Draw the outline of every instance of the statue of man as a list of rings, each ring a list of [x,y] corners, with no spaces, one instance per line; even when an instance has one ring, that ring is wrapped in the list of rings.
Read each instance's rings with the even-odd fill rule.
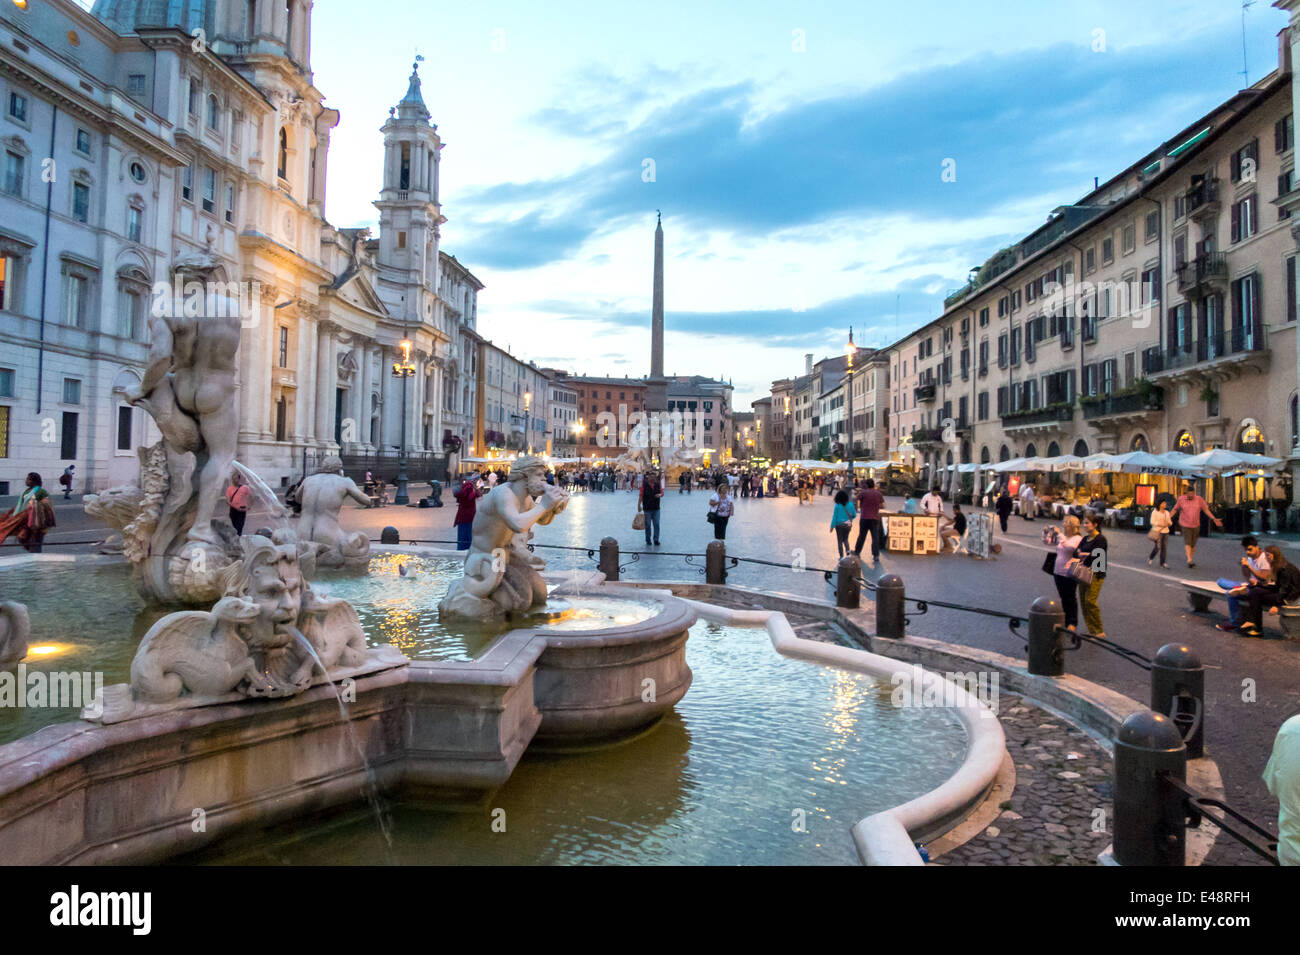
[[[235,457],[239,417],[236,379],[241,323],[238,307],[210,294],[205,300],[205,316],[175,315],[151,316],[150,363],[139,387],[127,395],[128,400],[147,408],[155,418],[172,452],[196,451],[205,446],[208,458],[198,478],[198,503],[188,540],[221,544],[211,525]]]
[[[517,535],[526,533],[535,524],[547,525],[567,506],[568,494],[562,488],[548,484],[545,479],[546,465],[539,457],[522,455],[513,463],[506,483],[495,488],[479,502],[472,526],[471,546],[466,559],[462,588],[474,597],[492,600],[504,610],[521,610],[546,600],[545,584],[536,570],[519,559],[512,546]]]
[[[363,558],[369,554],[369,539],[364,533],[345,535],[338,522],[340,509],[349,497],[364,507],[369,507],[370,499],[352,480],[344,475],[341,457],[330,454],[323,460],[319,471],[303,481],[299,494],[302,505],[299,539],[311,541],[324,546],[317,559],[319,563],[327,565],[339,562],[348,557]]]

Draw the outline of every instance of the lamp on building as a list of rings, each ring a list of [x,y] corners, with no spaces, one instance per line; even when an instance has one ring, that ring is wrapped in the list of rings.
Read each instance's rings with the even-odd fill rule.
[[[401,431],[397,481],[394,498],[394,503],[398,505],[409,505],[407,465],[407,393],[406,380],[416,374],[416,368],[409,358],[413,342],[404,337],[398,346],[401,351],[401,359],[393,364],[393,377],[401,379],[402,407],[400,427]]]
[[[527,449],[528,454],[532,455],[531,434],[532,430],[531,407],[531,403],[532,395],[530,391],[526,391],[524,396],[525,402],[525,425]]]

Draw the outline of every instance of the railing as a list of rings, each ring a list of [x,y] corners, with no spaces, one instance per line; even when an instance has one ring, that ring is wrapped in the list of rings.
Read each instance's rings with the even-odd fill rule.
[[[1157,390],[1146,394],[1135,392],[1129,394],[1104,396],[1097,399],[1081,398],[1080,402],[1085,420],[1114,415],[1150,411],[1159,411],[1163,409],[1163,392]]]
[[[926,444],[937,444],[942,442],[942,429],[938,428],[914,428],[911,433],[911,437],[913,445]]]
[[[1216,206],[1219,201],[1218,178],[1204,180],[1196,186],[1188,190],[1185,194],[1185,203],[1186,211],[1189,215],[1194,214],[1206,207],[1212,205]],[[1209,208],[1203,211],[1211,211]]]
[[[931,401],[935,400],[937,393],[937,384],[930,383],[916,387],[914,390],[915,401]]]
[[[1073,418],[1073,405],[1071,403],[1040,409],[1029,409],[1005,413],[1000,416],[1005,426],[1015,426],[1041,424],[1057,422],[1070,422]]]
[[[1225,253],[1219,252],[1202,254],[1184,263],[1177,268],[1177,282],[1180,290],[1196,287],[1211,281],[1226,281],[1228,273]]]
[[[1157,346],[1146,349],[1142,357],[1144,374],[1149,374],[1181,369],[1230,357],[1267,351],[1267,338],[1265,327],[1261,325],[1252,327],[1239,326],[1217,332],[1182,344],[1175,344],[1163,350]]]

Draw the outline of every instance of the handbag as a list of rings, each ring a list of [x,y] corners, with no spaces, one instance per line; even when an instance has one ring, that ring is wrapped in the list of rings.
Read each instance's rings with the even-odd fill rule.
[[[1084,585],[1090,585],[1093,581],[1093,570],[1079,559],[1073,558],[1068,563],[1066,569],[1067,575]]]
[[[712,511],[706,512],[706,521],[711,524],[716,523],[716,514]]]
[[[632,530],[645,530],[645,517],[642,508],[642,499],[638,495],[638,502],[637,511],[632,524]]]
[[[1147,538],[1157,543],[1162,535],[1158,528],[1153,527],[1147,534]]]
[[[1042,567],[1043,572],[1053,576],[1055,572],[1054,569],[1056,558],[1056,553],[1048,551],[1045,556]]]

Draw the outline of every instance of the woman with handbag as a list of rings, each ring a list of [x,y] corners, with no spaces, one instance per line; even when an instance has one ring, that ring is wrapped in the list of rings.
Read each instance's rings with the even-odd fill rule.
[[[1157,508],[1150,513],[1150,523],[1151,527],[1146,536],[1154,542],[1148,561],[1149,566],[1153,563],[1158,551],[1162,569],[1168,569],[1166,558],[1167,539],[1172,527],[1172,515],[1169,509],[1168,500],[1162,498],[1158,503]]]
[[[662,489],[656,472],[650,472],[644,478],[638,500],[638,518],[645,533],[645,544],[659,546]],[[635,520],[633,529],[637,529]]]
[[[1065,616],[1065,626],[1072,631],[1078,628],[1078,580],[1071,572],[1071,563],[1078,563],[1075,552],[1082,539],[1079,519],[1071,515],[1065,518],[1060,528],[1052,527],[1045,536],[1056,541],[1056,551],[1054,559],[1050,553],[1044,563],[1044,570],[1052,573],[1055,584]]]
[[[30,472],[26,477],[25,487],[10,513],[0,518],[0,544],[11,535],[15,535],[27,550],[40,549],[40,541],[38,538],[33,545],[33,524],[40,524],[43,518],[36,512],[40,502],[48,497],[42,485],[42,477],[36,472]],[[51,506],[48,513],[49,526],[53,526],[53,514]],[[45,537],[42,529],[39,533],[39,538]]]
[[[1087,581],[1085,573],[1079,580],[1079,592],[1084,618],[1089,634],[1102,638],[1106,636],[1099,608],[1098,600],[1107,571],[1108,553],[1108,541],[1101,531],[1100,518],[1095,511],[1088,511],[1083,522],[1083,539],[1077,547],[1074,556],[1080,560],[1074,569],[1076,577],[1085,570],[1091,572],[1091,579]]]
[[[849,537],[857,511],[846,490],[840,489],[835,492],[833,513],[830,526],[837,536],[838,556],[843,557],[852,551],[849,541]]]
[[[726,528],[729,519],[733,512],[733,504],[728,495],[729,484],[724,477],[717,482],[715,492],[710,498],[707,519],[714,527],[714,540],[725,540]]]

